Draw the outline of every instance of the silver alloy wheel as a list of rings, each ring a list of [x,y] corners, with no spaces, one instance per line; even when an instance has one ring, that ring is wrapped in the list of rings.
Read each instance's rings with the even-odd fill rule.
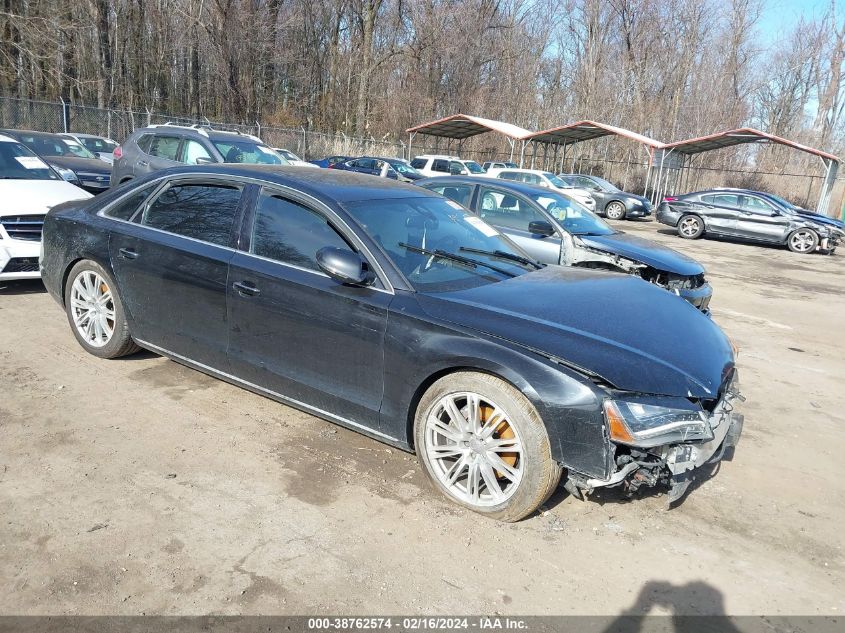
[[[617,220],[623,218],[625,214],[625,210],[623,204],[618,202],[613,202],[608,205],[605,211],[608,218]]]
[[[792,234],[790,241],[791,246],[794,251],[803,253],[812,250],[815,246],[816,240],[814,234],[807,230],[799,230]]]
[[[114,332],[115,322],[115,306],[111,290],[102,276],[91,270],[83,270],[75,278],[71,287],[70,297],[72,318],[78,332],[85,342],[93,347],[103,347],[110,341]]]
[[[687,217],[682,220],[679,228],[682,234],[686,236],[694,236],[699,232],[700,228],[700,222],[697,218],[693,217]]]
[[[451,495],[467,504],[484,507],[495,506],[507,501],[519,487],[524,471],[522,442],[518,430],[511,424],[505,411],[489,400],[476,393],[464,392],[445,395],[433,408],[425,423],[424,448],[432,473]]]

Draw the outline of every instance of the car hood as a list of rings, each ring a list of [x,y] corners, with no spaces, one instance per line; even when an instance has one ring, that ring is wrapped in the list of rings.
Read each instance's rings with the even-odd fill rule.
[[[422,309],[431,316],[506,340],[560,360],[565,364],[599,376],[619,389],[641,393],[713,399],[734,365],[733,352],[728,338],[715,323],[684,300],[642,280],[627,275],[555,266],[549,267],[498,283],[447,293],[418,295]]]
[[[45,213],[54,206],[67,201],[91,198],[91,194],[72,184],[62,180],[0,180],[0,216],[34,214]]]
[[[90,173],[107,175],[111,175],[111,165],[99,159],[91,159],[78,157],[60,156],[44,156],[43,159],[50,164],[73,170],[75,172]]]
[[[704,267],[694,259],[655,242],[620,231],[610,235],[594,236],[578,236],[587,246],[622,256],[648,265],[659,270],[685,276],[692,276],[701,274],[705,272]]]
[[[834,226],[840,229],[845,229],[845,222],[820,214],[808,210],[800,209],[796,209],[797,213],[799,217],[808,219],[816,222],[822,224]]]

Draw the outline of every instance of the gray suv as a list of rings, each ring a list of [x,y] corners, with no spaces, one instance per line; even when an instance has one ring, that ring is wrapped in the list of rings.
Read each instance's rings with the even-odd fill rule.
[[[283,165],[288,164],[286,160],[266,145],[257,137],[237,132],[224,131],[198,126],[181,126],[167,123],[138,129],[120,146],[114,150],[114,161],[112,169],[111,184],[117,185],[162,169],[185,164],[237,163]]]

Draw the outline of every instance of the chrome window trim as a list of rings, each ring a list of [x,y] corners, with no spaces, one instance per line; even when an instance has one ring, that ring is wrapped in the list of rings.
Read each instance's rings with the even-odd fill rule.
[[[345,426],[398,443],[403,441],[387,434],[320,408],[271,390],[233,375],[204,364],[145,341],[138,339],[137,343],[143,347],[162,354],[169,357],[177,359],[202,370],[216,375],[264,393],[288,403],[297,408],[308,410],[319,416],[330,418]]]
[[[370,290],[395,295],[395,288],[390,282],[379,261],[362,242],[349,225],[338,216],[324,203],[310,195],[290,187],[252,177],[230,176],[243,185],[254,184],[262,188],[284,189],[285,194],[293,198],[303,198],[328,212],[330,218],[345,228],[347,234],[353,237],[353,241],[374,267],[376,273],[384,287],[365,286]],[[221,245],[144,225],[140,223],[113,217],[105,214],[135,191],[127,191],[115,200],[110,202],[96,213],[98,217],[171,236],[207,245],[274,263],[279,265],[328,278],[330,277],[321,271],[307,268],[261,256],[239,249]],[[149,181],[147,185],[157,183],[149,197],[143,204],[143,209],[160,194],[164,187],[177,180],[184,178],[226,178],[225,175],[204,172],[193,174],[164,175]]]

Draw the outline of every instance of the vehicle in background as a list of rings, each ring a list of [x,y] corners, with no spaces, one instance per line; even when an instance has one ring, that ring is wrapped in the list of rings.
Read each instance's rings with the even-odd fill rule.
[[[477,175],[484,174],[485,170],[473,160],[463,160],[456,156],[440,155],[421,155],[414,158],[411,162],[411,166],[423,175],[427,177],[450,175]]]
[[[425,177],[404,160],[396,158],[366,157],[361,157],[334,164],[333,169],[351,171],[389,178],[403,182],[412,182]]]
[[[845,229],[840,227],[831,219],[797,211],[792,205],[786,206],[770,195],[744,190],[723,188],[702,191],[676,196],[666,196],[658,207],[657,218],[661,223],[674,227],[682,238],[693,239],[708,235],[784,245],[795,253],[810,253],[817,250],[826,254],[832,253],[845,236]]]
[[[579,496],[603,486],[622,486],[628,494],[643,486],[666,486],[670,503],[682,496],[700,467],[713,464],[738,442],[743,421],[731,403],[739,397],[732,344],[716,324],[683,302],[636,277],[538,264],[483,220],[441,196],[412,185],[333,170],[266,170],[242,164],[176,168],[113,190],[89,204],[67,204],[48,213],[44,226],[43,284],[66,312],[69,328],[83,349],[99,358],[117,358],[143,348],[416,454],[435,488],[459,505],[493,518],[515,522],[537,510],[566,472],[566,489]]]
[[[590,210],[595,210],[596,204],[595,200],[586,189],[575,187],[565,182],[552,173],[541,170],[514,168],[505,169],[494,168],[488,171],[487,176],[515,182],[521,182],[557,190],[562,192]]]
[[[116,185],[164,169],[180,165],[189,165],[223,163],[263,164],[268,165],[287,165],[288,161],[262,142],[260,138],[238,132],[216,130],[200,126],[183,126],[166,123],[137,129],[114,152],[115,160],[112,167],[112,182]]]
[[[498,162],[488,161],[483,163],[482,167],[485,171],[489,171],[491,169],[504,169],[509,168],[514,169],[518,168],[518,165],[512,162]]]
[[[74,140],[52,133],[22,130],[0,130],[0,134],[6,135],[19,141],[45,160],[52,167],[56,170],[63,179],[94,194],[100,193],[110,188],[111,166],[100,159],[82,145]]]
[[[703,312],[708,313],[713,290],[705,278],[705,269],[699,262],[663,245],[616,230],[596,215],[558,190],[506,180],[466,177],[450,177],[421,180],[418,185],[442,195],[469,209],[508,237],[533,258],[545,263],[628,273],[643,279],[681,297]]]
[[[40,277],[39,264],[43,219],[48,210],[56,205],[67,201],[90,198],[91,194],[61,178],[54,170],[30,149],[10,136],[0,135],[0,281]]]
[[[108,138],[90,134],[72,133],[60,133],[59,136],[71,139],[79,143],[102,160],[110,164],[114,162],[113,151],[119,144],[115,141]]]
[[[314,167],[317,166],[308,161],[305,161],[289,150],[282,148],[272,148],[287,161],[291,166],[297,166]]]
[[[329,156],[322,159],[309,161],[313,164],[319,167],[324,168],[330,168],[339,163],[344,162],[351,159],[353,157],[338,155],[332,155],[334,156]]]
[[[645,217],[651,215],[652,209],[650,201],[645,197],[625,192],[621,190],[605,179],[596,176],[577,174],[558,174],[559,179],[571,186],[587,190],[596,202],[596,213],[605,216],[609,219],[620,220],[628,218]]]

